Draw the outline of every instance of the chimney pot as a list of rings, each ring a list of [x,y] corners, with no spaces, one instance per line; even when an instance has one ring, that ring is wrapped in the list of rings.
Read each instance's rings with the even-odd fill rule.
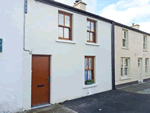
[[[83,2],[81,1],[83,0],[76,0],[73,7],[83,10],[86,10],[86,6],[87,4]]]
[[[132,23],[132,26],[134,26],[134,23]]]
[[[136,26],[133,22],[131,27],[137,29],[141,28],[140,27],[140,25],[136,24]]]

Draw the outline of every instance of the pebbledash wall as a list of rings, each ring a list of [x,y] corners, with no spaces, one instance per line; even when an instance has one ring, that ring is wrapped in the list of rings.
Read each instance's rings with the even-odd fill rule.
[[[31,68],[32,68],[32,55],[51,55],[51,82],[50,82],[50,86],[52,87],[50,88],[50,103],[54,104],[54,103],[62,102],[66,100],[74,99],[79,97],[87,96],[88,95],[88,91],[90,94],[94,94],[112,89],[112,74],[111,73],[111,24],[103,21],[97,20],[91,17],[86,17],[86,16],[72,12],[49,5],[38,2],[35,2],[34,0],[30,0],[28,1],[28,13],[25,15],[25,47],[28,50],[32,51],[32,55],[27,52],[24,52],[23,56],[24,56],[23,73],[24,75],[24,82],[23,82],[23,107],[24,107],[24,109],[31,109],[31,76],[32,76]],[[58,12],[59,10],[64,11],[73,14],[73,41],[70,42],[63,42],[64,41],[58,40]],[[85,56],[95,56],[95,80],[96,80],[96,84],[94,85],[94,87],[88,87],[84,85],[84,58]],[[87,29],[86,26],[87,25],[87,18],[89,18],[97,21],[97,44],[94,45],[88,45],[86,44],[86,40],[87,40],[87,32],[86,29]]]
[[[23,87],[23,26],[24,18],[23,20],[24,6],[24,0],[11,0],[9,1],[5,0],[0,2],[0,38],[4,39],[3,40],[3,51],[4,52],[0,53],[0,113],[7,112],[13,112],[18,111],[22,109]]]
[[[148,45],[146,53],[144,50],[143,52],[143,36],[146,34],[144,34],[130,30],[129,29],[118,26],[115,26],[115,81],[116,85],[138,81],[138,58],[142,58],[142,75],[141,73],[142,80],[150,78],[150,74],[148,75],[145,74],[145,58],[150,58],[150,37],[149,35],[145,35],[147,36],[147,45]],[[129,73],[130,73],[128,77],[126,78],[121,77],[121,59],[122,57],[126,57],[130,58],[129,69]],[[128,32],[128,49],[123,49],[122,47],[123,29],[127,30]],[[150,62],[149,64],[149,71],[150,69]]]

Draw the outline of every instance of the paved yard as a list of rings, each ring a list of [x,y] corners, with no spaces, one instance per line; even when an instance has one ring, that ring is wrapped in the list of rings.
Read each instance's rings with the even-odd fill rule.
[[[73,100],[64,102],[64,103],[53,105],[52,105],[48,107],[37,109],[26,112],[27,113],[150,113],[150,83],[141,83],[143,84],[132,85],[122,88],[118,90],[108,91],[103,93],[97,94],[90,96]]]

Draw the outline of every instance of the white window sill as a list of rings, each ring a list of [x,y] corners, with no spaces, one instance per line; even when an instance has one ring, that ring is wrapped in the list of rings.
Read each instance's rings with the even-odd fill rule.
[[[130,49],[126,47],[122,47],[122,49],[128,50]]]
[[[90,87],[95,87],[99,84],[94,84],[96,83],[89,85],[85,85],[84,84],[83,89],[92,88]]]
[[[143,52],[149,52],[147,50],[143,50]]]
[[[122,77],[120,78],[121,82],[123,80],[127,80],[132,78],[130,77]]]
[[[100,46],[100,44],[87,42],[84,44],[88,45],[95,46]]]
[[[67,40],[56,39],[56,42],[65,43],[76,44],[76,42],[75,41]]]
[[[150,74],[146,74],[145,76],[150,76]]]

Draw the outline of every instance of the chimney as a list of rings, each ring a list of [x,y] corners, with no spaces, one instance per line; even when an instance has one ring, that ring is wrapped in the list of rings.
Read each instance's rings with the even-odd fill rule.
[[[83,10],[86,10],[86,6],[87,4],[83,2],[81,1],[83,0],[76,0],[73,7]]]
[[[136,24],[136,26],[133,22],[131,27],[139,30],[140,26],[141,25]]]

